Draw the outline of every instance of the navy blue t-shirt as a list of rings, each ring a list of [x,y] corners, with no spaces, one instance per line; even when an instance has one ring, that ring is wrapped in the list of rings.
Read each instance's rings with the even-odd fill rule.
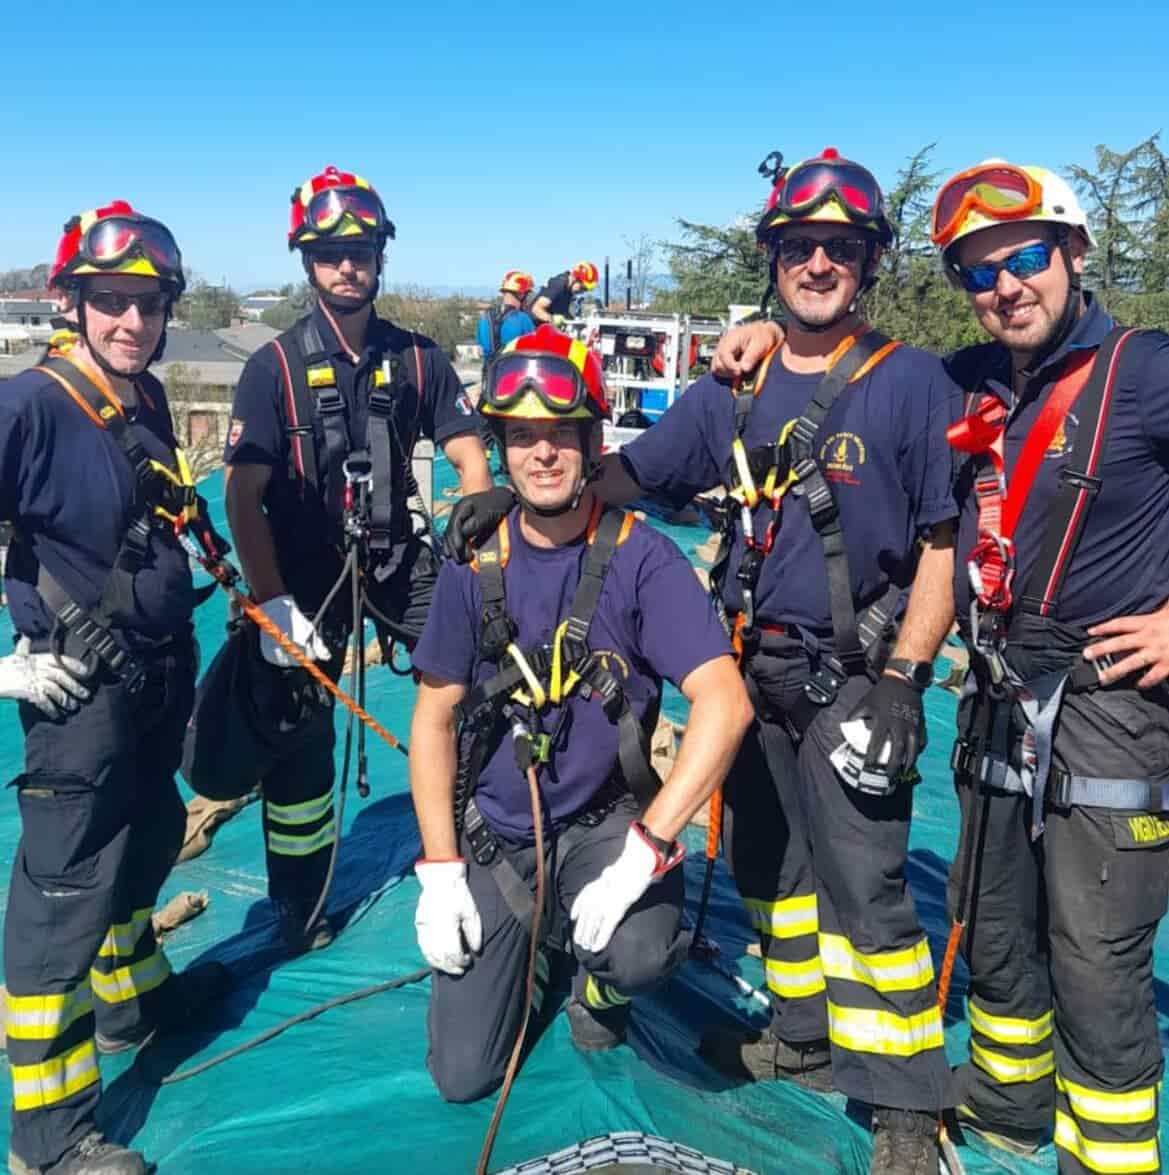
[[[551,315],[557,315],[566,317],[570,314],[572,297],[572,283],[570,271],[565,271],[548,279],[544,286],[537,292],[537,299],[546,297],[551,301],[546,311]]]
[[[637,521],[612,558],[590,629],[589,648],[612,652],[608,666],[621,683],[639,720],[659,704],[663,677],[679,685],[693,669],[730,652],[728,640],[692,567],[673,543],[645,524]],[[525,541],[516,510],[509,517],[510,556],[503,572],[507,609],[517,626],[521,649],[550,641],[558,624],[567,617],[588,550],[584,538],[557,548],[538,548]],[[482,606],[478,573],[447,560],[440,571],[429,616],[413,658],[414,667],[443,681],[471,686],[493,675],[499,666],[477,661]],[[618,760],[618,728],[607,720],[597,698],[587,701],[575,692],[568,703],[569,715],[547,766],[541,772],[542,793],[553,822],[559,826],[586,806],[612,774]],[[513,841],[531,842],[532,830],[527,784],[517,768],[510,734],[484,767],[475,799],[490,826]],[[542,717],[545,731],[554,731],[561,711],[551,707]]]
[[[890,584],[908,588],[916,568],[918,535],[957,515],[951,488],[952,462],[944,431],[961,409],[961,396],[936,357],[902,345],[840,395],[817,435],[814,452],[837,503],[848,556],[854,600],[859,610],[882,596]],[[658,422],[621,449],[639,486],[680,508],[696,494],[724,483],[734,436],[733,395],[710,375],[698,379]],[[756,593],[757,621],[799,625],[823,637],[832,634],[826,565],[821,540],[813,528],[805,499],[789,492],[784,498],[774,548],[764,561]],[[776,354],[754,404],[743,437],[747,449],[776,442],[785,424],[803,413],[823,376],[789,372]],[[741,591],[736,575],[744,550],[742,527],[736,525],[723,599],[730,613],[741,611]],[[772,512],[765,503],[754,512],[755,538],[762,540]]]
[[[1169,600],[1169,334],[1153,330],[1134,336],[1125,346],[1116,379],[1099,472],[1101,491],[1089,508],[1080,541],[1063,583],[1058,614],[1063,622],[1084,627],[1117,616],[1151,612]],[[1057,380],[1063,362],[1072,352],[1098,348],[1115,324],[1097,303],[1089,298],[1088,307],[1062,345],[1031,378],[1009,422],[1004,450],[1008,483],[1023,444]],[[1059,485],[1059,475],[1072,453],[1080,421],[1074,405],[1045,456],[1016,528],[1015,598],[1023,594],[1046,535],[1049,510]],[[1009,407],[1013,402],[1010,352],[997,342],[959,350],[946,364],[962,387],[996,395]],[[962,513],[956,550],[956,604],[960,620],[968,616],[972,594],[965,561],[977,538],[978,506],[972,490],[972,463],[960,458],[956,491]]]
[[[35,587],[41,563],[76,603],[88,610],[97,606],[129,521],[135,480],[129,463],[109,432],[98,427],[51,377],[30,369],[0,384],[0,517],[12,522],[18,536],[9,551],[5,582],[15,630],[34,639],[49,636],[52,620]],[[133,645],[135,635],[154,641],[178,632],[189,622],[195,605],[190,560],[171,533],[157,526],[152,529],[147,558],[132,580],[131,607],[114,618],[114,627]],[[151,375],[138,378],[140,400],[130,428],[149,455],[174,469],[172,420],[162,385]]]

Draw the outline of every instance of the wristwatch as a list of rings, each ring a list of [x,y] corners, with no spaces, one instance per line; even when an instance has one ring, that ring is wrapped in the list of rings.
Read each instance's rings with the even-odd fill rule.
[[[907,678],[911,683],[923,691],[933,683],[933,663],[928,661],[915,661],[904,658],[890,658],[886,663],[885,668],[893,670]]]

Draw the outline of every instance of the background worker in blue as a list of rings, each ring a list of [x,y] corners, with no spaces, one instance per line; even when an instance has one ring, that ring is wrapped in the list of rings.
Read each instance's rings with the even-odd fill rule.
[[[960,713],[955,780],[964,815],[962,835],[977,844],[964,949],[969,967],[970,1062],[961,1069],[959,1118],[968,1126],[1015,1150],[1033,1147],[1053,1129],[1060,1172],[1160,1172],[1157,1110],[1164,1063],[1154,1003],[1152,945],[1169,896],[1169,824],[1165,786],[1169,752],[1169,395],[1169,335],[1151,330],[1120,337],[1100,305],[1081,289],[1081,275],[1094,239],[1074,194],[1064,181],[1044,168],[989,161],[949,179],[935,202],[933,232],[947,270],[992,341],[958,352],[948,363],[978,416],[992,422],[1005,463],[1006,501],[1022,508],[1012,534],[989,515],[1000,488],[990,449],[965,444],[957,484],[961,512],[955,592],[959,625],[971,651],[971,671]],[[1080,389],[1055,418],[1045,417],[1079,372]],[[952,903],[970,885],[958,858],[951,877]],[[1014,554],[1005,567],[986,554],[1005,535]],[[1021,483],[1028,466],[1035,474],[1029,493]]]
[[[565,319],[570,315],[572,299],[582,293],[595,289],[600,278],[596,265],[587,261],[580,261],[571,270],[552,276],[539,290],[531,307],[531,314],[537,324],[552,323],[554,319]]]
[[[731,490],[728,543],[711,577],[737,639],[758,716],[725,783],[724,847],[763,947],[774,1018],[764,1034],[711,1033],[702,1044],[705,1055],[724,1072],[749,1079],[789,1078],[815,1088],[834,1088],[877,1108],[873,1172],[936,1171],[936,1115],[952,1101],[932,964],[903,874],[913,793],[906,777],[924,740],[921,693],[950,620],[951,525],[955,512],[945,428],[956,406],[956,390],[934,357],[869,336],[855,306],[890,236],[880,189],[868,171],[830,151],[793,168],[777,186],[758,231],[790,329],[753,386],[733,391],[710,376],[697,381],[655,425],[607,461],[598,494],[619,503],[649,491],[679,505],[721,483]],[[499,506],[499,492],[457,506],[447,530],[451,549]],[[840,726],[850,717],[872,725],[863,781]],[[852,365],[821,421],[810,418],[811,400]],[[885,623],[913,588],[890,661]],[[811,500],[820,519],[839,511],[836,534],[812,522]],[[745,496],[743,468],[755,468],[756,502]],[[849,777],[838,775],[831,758],[843,748]],[[793,467],[801,479],[780,497]]]
[[[574,1042],[584,1049],[612,1048],[624,1039],[632,997],[663,982],[685,956],[689,937],[678,930],[684,889],[677,836],[726,773],[752,712],[720,623],[687,561],[670,541],[621,511],[603,511],[590,484],[602,446],[601,419],[608,415],[598,357],[582,345],[544,326],[503,351],[492,365],[480,407],[494,426],[519,502],[497,539],[511,640],[508,652],[490,653],[481,617],[492,596],[486,562],[477,570],[445,563],[414,663],[424,671],[411,731],[411,785],[425,852],[415,869],[423,888],[416,917],[420,947],[435,971],[429,1015],[429,1068],[443,1097],[459,1102],[479,1098],[499,1084],[521,1022],[531,922],[512,911],[494,862],[482,853],[484,835],[525,886],[532,884],[536,857],[531,801],[508,727],[522,720],[552,740],[537,764],[553,904],[572,925],[571,950],[579,962],[569,1014]],[[540,667],[539,648],[559,644],[566,618],[580,617],[578,592],[595,575],[594,552],[607,550],[583,646],[564,660],[595,688],[588,697],[576,690],[535,714],[512,697],[479,775],[477,787],[456,828],[458,754],[487,683],[520,655]],[[691,703],[689,724],[669,780],[645,807],[635,796],[621,725],[606,715],[605,688],[583,666],[603,664],[630,709],[629,722],[654,722],[665,677],[675,682]],[[456,735],[456,706],[469,711]],[[548,972],[542,966],[538,1004]]]
[[[57,339],[41,364],[6,382],[0,390],[0,513],[14,524],[4,583],[18,640],[16,651],[0,660],[0,696],[18,701],[25,738],[25,772],[14,781],[23,826],[9,889],[5,929],[8,1059],[14,1098],[8,1170],[15,1175],[141,1175],[148,1167],[140,1154],[105,1141],[94,1123],[101,1089],[95,1046],[109,1053],[135,1046],[157,1029],[178,1025],[197,1005],[227,989],[227,971],[215,963],[175,976],[152,931],[151,916],[158,893],[181,848],[186,815],[173,778],[192,701],[197,654],[190,620],[196,598],[188,560],[162,510],[178,513],[196,500],[176,445],[164,389],[145,368],[162,353],[168,316],[184,285],[179,250],[166,227],[117,201],[69,220],[48,283],[78,331]],[[137,477],[119,434],[146,471]]]
[[[501,347],[516,338],[535,330],[536,324],[526,307],[534,291],[534,281],[530,274],[515,269],[507,271],[501,281],[498,300],[480,317],[477,327],[477,340],[482,350],[485,361]]]
[[[407,503],[413,488],[409,459],[419,434],[435,440],[458,471],[463,492],[488,487],[491,481],[473,410],[448,359],[432,341],[377,317],[374,311],[386,244],[395,236],[381,199],[364,178],[329,167],[293,191],[288,248],[300,249],[306,274],[318,297],[314,309],[288,331],[248,360],[236,391],[225,450],[227,515],[251,594],[283,633],[336,678],[353,620],[349,591],[342,592],[327,616],[315,615],[345,565],[344,510],[350,456],[371,476],[368,559],[362,571],[367,603],[385,648],[395,639],[412,648],[424,623],[437,570],[433,549],[415,531]],[[334,937],[326,917],[307,923],[321,896],[335,836],[331,797],[334,777],[332,724],[319,738],[271,771],[263,780],[264,820],[270,895],[277,906],[284,938],[292,951],[325,946]],[[260,640],[260,653],[271,664],[292,668],[291,658],[266,633]]]

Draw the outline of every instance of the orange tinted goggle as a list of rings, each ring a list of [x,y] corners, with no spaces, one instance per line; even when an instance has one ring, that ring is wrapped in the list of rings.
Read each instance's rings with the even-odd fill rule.
[[[544,353],[512,352],[499,355],[490,366],[483,395],[488,406],[502,412],[516,404],[527,391],[533,391],[546,408],[556,414],[569,414],[585,404],[588,398],[588,391],[581,373],[571,362],[562,357]]]
[[[943,186],[934,204],[930,236],[936,245],[944,247],[950,243],[969,214],[975,211],[993,220],[1008,221],[1028,216],[1041,206],[1042,190],[1038,182],[1022,169],[1009,164],[980,164],[955,176]]]

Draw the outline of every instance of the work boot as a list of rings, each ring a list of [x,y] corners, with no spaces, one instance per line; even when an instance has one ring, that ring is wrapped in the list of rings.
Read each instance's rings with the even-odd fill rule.
[[[8,1158],[9,1175],[150,1175],[155,1169],[154,1164],[148,1164],[141,1153],[106,1141],[101,1133],[93,1130],[50,1165],[38,1168],[27,1164],[10,1150]]]
[[[918,1111],[876,1107],[874,1114],[874,1146],[869,1175],[937,1175],[939,1167],[938,1132],[938,1120],[936,1115]]]
[[[623,1044],[626,1038],[631,1008],[629,1003],[605,1009],[593,1009],[575,997],[569,1001],[566,1010],[569,1022],[572,1042],[580,1051],[593,1052],[609,1050]]]
[[[704,1034],[699,1046],[699,1054],[724,1075],[738,1081],[759,1081],[786,1080],[816,1092],[829,1092],[833,1089],[830,1050],[827,1039],[798,1043],[789,1043],[776,1036],[769,1027],[761,1032],[745,1032],[739,1029],[714,1031]]]
[[[953,1111],[960,1135],[973,1135],[988,1145],[1015,1155],[1026,1157],[1033,1156],[1043,1144],[1047,1135],[1043,1130],[993,1124],[982,1120],[973,1108],[965,1104],[959,1104]]]
[[[201,1012],[210,1004],[222,998],[231,990],[232,981],[229,969],[220,962],[211,961],[195,965],[174,975],[168,986],[167,999],[151,1021],[142,1020],[127,1036],[113,1037],[104,1035],[99,1031],[95,1033],[95,1043],[99,1052],[110,1055],[141,1047],[156,1036],[190,1028]]]
[[[281,900],[276,902],[281,936],[290,954],[294,956],[328,947],[335,940],[336,932],[329,918],[322,912],[307,931],[305,926],[312,909],[305,909],[295,903]]]

